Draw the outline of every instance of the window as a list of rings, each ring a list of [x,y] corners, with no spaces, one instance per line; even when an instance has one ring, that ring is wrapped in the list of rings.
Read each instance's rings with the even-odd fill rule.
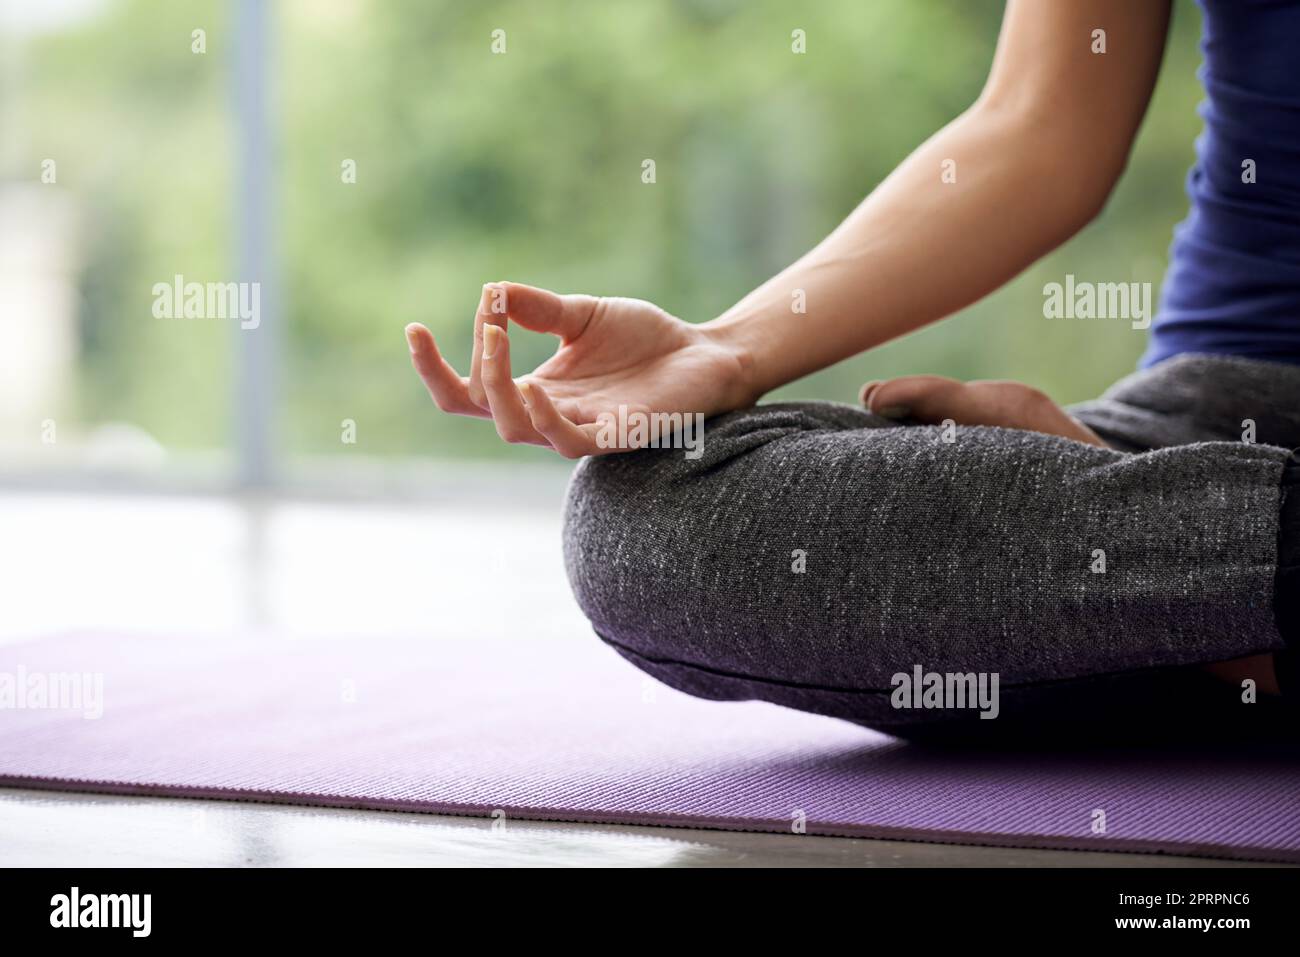
[[[401,333],[407,321],[425,321],[463,372],[470,352],[471,316],[481,282],[507,278],[573,291],[645,297],[690,320],[708,319],[822,238],[909,150],[968,104],[982,85],[1003,5],[833,0],[795,11],[777,0],[656,0],[632,4],[506,0],[502,3],[210,0],[171,5],[144,0],[47,0],[3,5],[0,166],[0,446],[13,474],[125,474],[129,479],[206,477],[258,486],[369,461],[381,474],[420,459],[436,467],[493,458],[563,469],[533,449],[504,446],[485,423],[438,415],[410,371]],[[1196,118],[1188,109],[1154,110],[1102,241],[1087,233],[966,316],[821,373],[782,394],[852,401],[862,380],[918,371],[1028,379],[1065,401],[1091,396],[1141,353],[1143,336],[1120,326],[1108,332],[1042,319],[1042,285],[1065,275],[1122,276],[1158,281],[1169,230],[1185,209],[1180,184],[1166,173],[1189,159]],[[262,321],[253,329],[227,317],[171,318],[155,289],[258,282]],[[1196,94],[1194,10],[1180,13],[1158,97],[1191,102]],[[554,346],[531,336],[513,348],[520,370],[542,360]],[[655,161],[655,182],[643,182],[644,161]],[[804,31],[806,53],[794,50],[794,30]]]

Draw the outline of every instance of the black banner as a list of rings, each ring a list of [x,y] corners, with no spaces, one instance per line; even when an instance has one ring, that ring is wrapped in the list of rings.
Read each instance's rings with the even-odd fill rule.
[[[1226,944],[1256,935],[1294,935],[1298,873],[1292,868],[1150,868],[1142,869],[860,869],[768,871],[748,868],[705,874],[703,869],[634,871],[442,870],[97,870],[34,869],[0,871],[0,923],[7,944],[72,937],[82,944],[151,942],[345,944],[402,934],[440,948],[440,937],[481,935],[485,944],[513,931],[535,931],[534,945],[554,943],[559,933],[585,937],[593,930],[684,945],[702,930],[734,942],[764,938],[775,926],[816,939],[862,934],[876,946],[883,937],[923,945],[951,939],[984,944],[1050,933],[1059,941],[1121,939],[1182,941],[1195,936]]]

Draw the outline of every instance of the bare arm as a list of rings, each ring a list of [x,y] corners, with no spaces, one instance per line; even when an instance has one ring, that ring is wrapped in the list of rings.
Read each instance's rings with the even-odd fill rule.
[[[915,151],[821,244],[705,327],[743,356],[751,401],[773,388],[940,319],[982,298],[1078,231],[1099,213],[1124,167],[1155,82],[1163,52],[1170,10],[1169,0],[1009,0],[993,66],[983,93],[974,105]],[[1104,29],[1107,53],[1093,53],[1093,30]],[[797,289],[803,291],[805,314],[792,310]]]
[[[1096,217],[1121,173],[1156,80],[1166,35],[1171,0],[1010,0],[991,74],[977,102],[904,161],[835,231],[813,250],[712,322],[694,326],[643,300],[567,295],[507,282],[485,285],[477,314],[469,376],[461,376],[441,354],[429,330],[415,322],[407,330],[413,363],[439,408],[449,413],[491,418],[503,441],[544,446],[569,457],[624,450],[602,442],[600,420],[618,410],[712,415],[751,404],[767,391],[951,314],[1003,284]],[[554,356],[517,382],[510,365],[509,330],[513,326],[557,336],[562,344]],[[1094,30],[1105,30],[1106,53],[1093,53]],[[805,311],[792,309],[799,291]]]

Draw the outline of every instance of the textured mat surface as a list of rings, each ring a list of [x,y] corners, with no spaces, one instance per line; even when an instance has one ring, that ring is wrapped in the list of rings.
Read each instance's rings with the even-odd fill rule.
[[[891,838],[1090,850],[1141,850],[1274,861],[1300,861],[1300,761],[1282,754],[1134,750],[1093,753],[946,752],[919,748],[843,723],[753,703],[697,701],[650,682],[596,642],[492,644],[384,639],[317,642],[208,640],[82,635],[0,648],[0,683],[22,681],[28,689],[8,702],[0,692],[0,785],[256,800],[559,820],[675,825]],[[102,717],[87,719],[82,710],[37,708],[36,690],[56,674],[102,675]]]

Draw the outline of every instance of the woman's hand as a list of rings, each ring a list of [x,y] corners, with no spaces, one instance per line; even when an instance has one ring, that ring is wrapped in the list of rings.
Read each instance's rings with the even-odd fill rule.
[[[998,426],[1059,436],[1104,447],[1105,443],[1095,432],[1072,416],[1041,391],[1022,383],[1011,381],[975,381],[966,383],[941,376],[918,375],[868,383],[861,389],[860,400],[868,410],[891,419],[909,419],[928,424],[939,424],[948,419],[959,425]]]
[[[701,413],[708,416],[750,404],[755,400],[745,382],[745,362],[707,329],[679,320],[647,301],[563,294],[505,281],[485,285],[474,322],[474,343],[470,375],[462,378],[440,354],[429,330],[416,322],[405,329],[414,364],[437,406],[448,413],[492,418],[503,441],[545,446],[569,458],[627,450],[599,443],[601,415],[625,413]],[[508,323],[560,338],[556,354],[517,382],[511,375]]]

